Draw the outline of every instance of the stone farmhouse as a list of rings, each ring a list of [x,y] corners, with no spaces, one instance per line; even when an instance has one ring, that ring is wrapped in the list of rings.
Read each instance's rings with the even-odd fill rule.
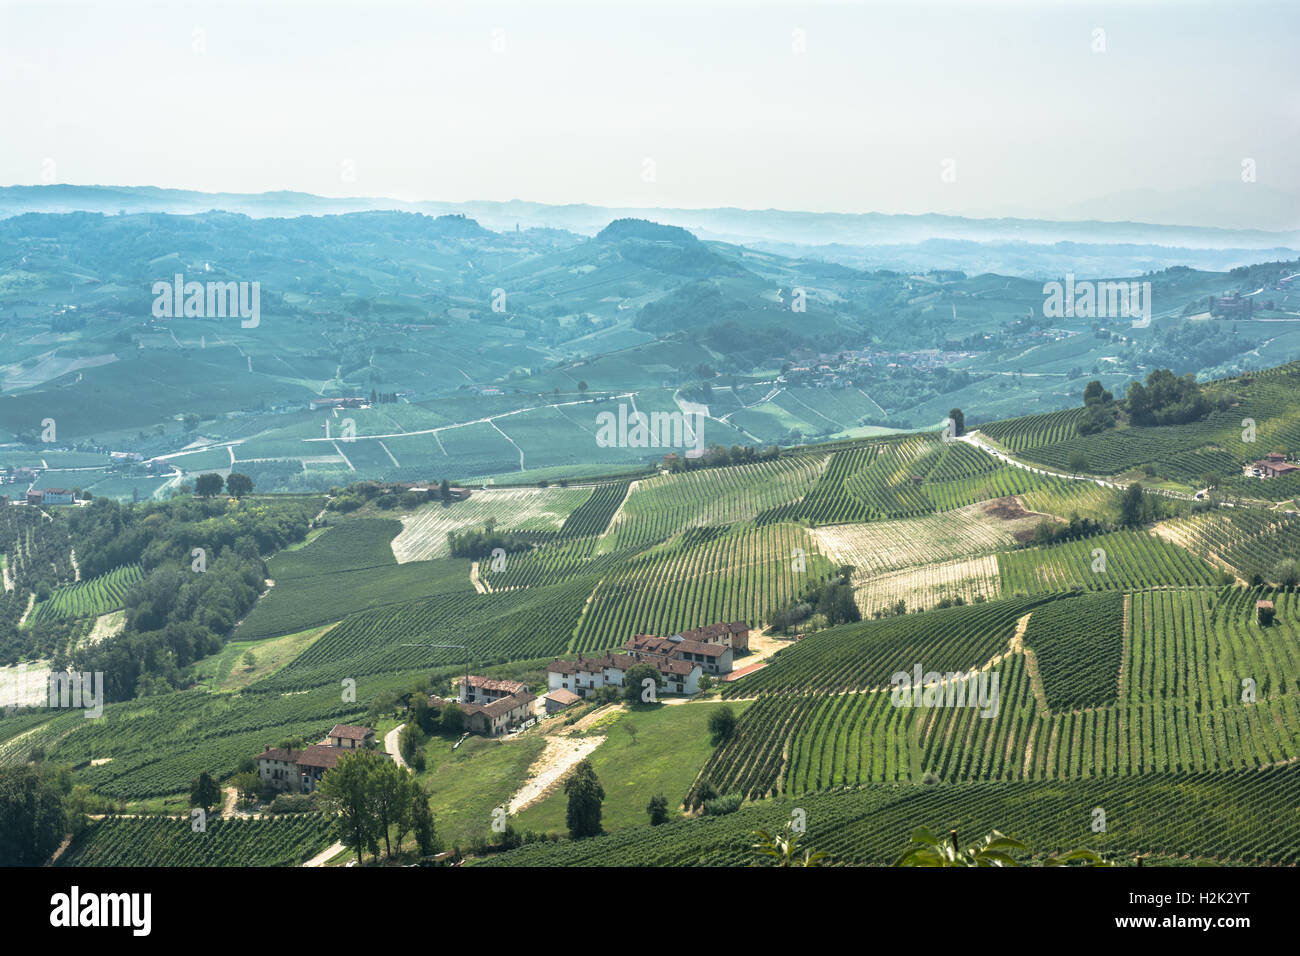
[[[520,728],[534,717],[536,696],[530,692],[527,683],[469,675],[466,680],[458,682],[461,688],[457,702],[465,717],[465,730],[487,736],[496,737]],[[431,707],[440,711],[446,702],[434,695],[429,701]]]
[[[335,767],[341,757],[357,749],[363,749],[374,743],[374,732],[371,728],[348,725],[336,725],[327,736],[327,743],[311,745],[303,749],[283,748],[269,748],[255,758],[258,776],[268,788],[280,792],[311,793],[316,789],[325,772]]]

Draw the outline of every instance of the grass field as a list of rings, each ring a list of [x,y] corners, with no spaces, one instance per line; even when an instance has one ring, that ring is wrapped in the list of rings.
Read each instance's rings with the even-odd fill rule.
[[[607,796],[602,809],[602,825],[607,831],[646,823],[649,796],[662,793],[668,800],[670,815],[676,815],[697,774],[714,749],[709,736],[708,717],[720,707],[729,705],[739,717],[747,706],[747,701],[724,705],[713,701],[678,705],[640,705],[607,725],[605,739],[589,758]],[[515,816],[515,829],[545,832],[564,832],[567,800],[561,788]],[[627,729],[635,726],[635,738]]]
[[[466,849],[476,837],[492,840],[497,836],[492,830],[493,810],[506,805],[527,775],[528,768],[541,752],[545,742],[539,734],[525,734],[515,739],[500,741],[471,736],[455,751],[450,750],[454,741],[438,737],[432,738],[426,748],[426,769],[418,778],[429,794],[438,837],[447,849],[460,846]]]
[[[267,563],[274,584],[242,622],[235,635],[244,641],[293,633],[343,618],[364,609],[405,602],[423,596],[474,591],[469,579],[469,561],[449,558],[398,565],[389,544],[401,529],[396,520],[366,518],[341,522],[300,549],[279,553]]]

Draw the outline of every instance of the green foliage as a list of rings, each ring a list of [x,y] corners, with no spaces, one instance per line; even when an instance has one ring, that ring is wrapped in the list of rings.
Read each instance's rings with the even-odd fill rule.
[[[606,795],[589,760],[585,759],[578,763],[565,782],[564,789],[567,799],[566,823],[571,839],[578,840],[601,834],[601,805]]]
[[[195,494],[202,498],[210,498],[220,494],[224,485],[224,481],[220,474],[213,473],[205,473],[198,476],[194,482]]]
[[[220,786],[205,770],[191,782],[190,793],[190,807],[200,807],[207,811],[221,802],[222,794]]]
[[[638,703],[642,701],[645,687],[644,681],[651,680],[655,689],[663,684],[663,677],[657,668],[650,664],[642,662],[635,664],[627,670],[624,676],[624,699],[633,703]]]
[[[67,825],[63,801],[65,795],[71,792],[71,781],[46,763],[24,766],[0,767],[0,858],[6,865],[25,866],[40,866],[46,862],[63,838]]]
[[[669,819],[668,802],[665,796],[658,794],[652,797],[646,809],[649,816],[651,825],[656,826],[666,823]]]
[[[937,838],[927,827],[918,827],[911,836],[912,845],[894,865],[904,867],[1013,867],[1017,864],[1012,852],[1023,852],[1028,848],[1020,841],[1007,837],[997,830],[991,831],[974,844],[964,847],[959,844],[956,829],[943,839]]]
[[[734,710],[729,706],[722,706],[713,711],[709,717],[708,726],[713,745],[717,746],[730,738],[735,729],[737,719]]]
[[[913,831],[919,820],[944,820],[961,832],[986,834],[1013,819],[1017,838],[1035,853],[1050,854],[1050,848],[1073,847],[1092,851],[1111,861],[1142,853],[1157,856],[1172,865],[1188,865],[1211,857],[1215,863],[1292,865],[1300,860],[1300,820],[1276,812],[1300,799],[1300,765],[1194,773],[1183,771],[1123,777],[1097,776],[1063,780],[943,784],[935,786],[875,784],[844,791],[800,795],[797,800],[757,801],[727,816],[684,819],[656,827],[628,828],[587,840],[529,845],[487,861],[493,866],[734,866],[754,863],[755,830],[784,826],[796,808],[806,812],[807,829],[798,840],[825,853],[838,865],[889,865],[899,860],[899,836]],[[1087,810],[1096,806],[1123,807],[1123,823],[1094,834],[1087,829]],[[1214,821],[1212,832],[1207,832],[1206,820]]]
[[[827,853],[805,849],[802,858],[798,853],[799,834],[794,831],[791,823],[787,823],[782,830],[774,834],[762,829],[755,831],[753,835],[757,841],[752,847],[758,856],[775,860],[774,865],[781,867],[821,867],[827,858]]]

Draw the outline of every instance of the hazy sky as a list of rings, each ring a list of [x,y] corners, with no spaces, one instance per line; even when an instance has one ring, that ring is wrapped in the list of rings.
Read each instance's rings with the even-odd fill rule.
[[[907,3],[493,2],[61,3],[0,1],[0,182],[154,185],[217,191],[301,190],[326,195],[453,200],[518,198],[555,203],[989,214],[1058,209],[1095,196],[1138,188],[1174,189],[1240,183],[1242,158],[1255,159],[1259,183],[1300,193],[1300,83],[1295,51],[1300,3]],[[1104,30],[1104,52],[1094,52],[1094,29]],[[956,182],[941,177],[950,158]]]

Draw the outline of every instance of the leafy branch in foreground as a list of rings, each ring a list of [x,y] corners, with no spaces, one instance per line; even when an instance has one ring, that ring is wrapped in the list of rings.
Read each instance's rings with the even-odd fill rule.
[[[1029,850],[1025,844],[996,830],[985,835],[976,843],[964,848],[960,846],[956,830],[952,830],[946,838],[941,839],[926,827],[919,827],[911,836],[912,845],[893,865],[901,867],[1015,867],[1020,865],[1011,854]],[[1078,849],[1059,855],[1047,856],[1042,866],[1068,866],[1076,863],[1085,866],[1110,866],[1100,855],[1091,850]]]
[[[752,845],[757,855],[774,859],[777,867],[820,867],[827,858],[826,852],[805,849],[801,858],[798,845],[799,834],[793,831],[791,823],[787,822],[782,830],[774,834],[762,829],[755,831],[753,835],[758,841]]]

